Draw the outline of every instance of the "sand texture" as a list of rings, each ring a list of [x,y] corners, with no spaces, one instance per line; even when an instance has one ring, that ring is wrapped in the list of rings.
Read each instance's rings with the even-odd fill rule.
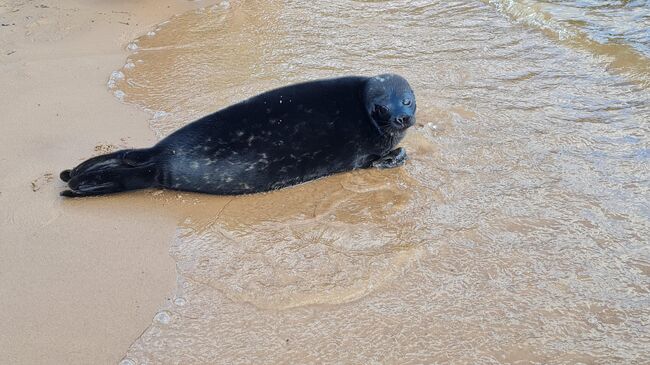
[[[0,301],[0,364],[648,364],[650,336],[650,215],[648,50],[640,19],[650,19],[647,8],[637,1],[598,7],[595,2],[515,0],[433,1],[320,1],[230,0],[212,4],[198,1],[65,1],[55,2],[15,2],[0,6]],[[391,71],[406,77],[417,96],[417,121],[401,144],[410,157],[402,168],[358,170],[263,194],[218,196],[151,189],[88,199],[61,199],[58,172],[92,156],[125,147],[144,147],[197,118],[272,88],[302,81],[348,74],[374,75]]]
[[[203,5],[199,2],[177,1],[11,1],[0,4],[0,124],[0,293],[0,364],[102,364],[117,363],[127,348],[149,324],[153,315],[175,284],[174,264],[168,254],[170,236],[174,226],[165,223],[170,217],[157,213],[165,208],[140,194],[75,201],[58,197],[63,184],[58,178],[59,171],[95,154],[120,147],[152,144],[156,139],[147,126],[147,115],[136,108],[122,104],[107,91],[106,83],[111,71],[122,66],[126,52],[123,46],[131,39],[172,14]]]

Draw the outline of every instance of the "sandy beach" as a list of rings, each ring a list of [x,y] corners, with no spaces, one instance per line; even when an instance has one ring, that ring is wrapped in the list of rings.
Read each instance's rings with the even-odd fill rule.
[[[63,1],[12,1],[0,5],[0,110],[2,129],[0,138],[0,252],[0,362],[16,364],[116,364],[127,348],[149,324],[157,308],[175,285],[174,264],[168,254],[169,238],[173,230],[170,217],[160,213],[162,206],[154,206],[140,194],[78,201],[61,199],[58,194],[62,187],[57,173],[85,158],[114,148],[151,144],[156,139],[148,128],[147,115],[135,107],[123,105],[107,91],[106,82],[111,72],[124,64],[126,42],[171,15],[206,4],[202,2],[174,1],[123,1],[95,2],[67,0]]]
[[[647,364],[650,338],[650,215],[649,85],[648,7],[642,2],[622,2],[602,7],[599,1],[473,0],[454,2],[407,0],[381,1],[169,1],[12,1],[0,4],[0,339],[0,363],[15,364],[579,364]],[[59,172],[93,156],[123,148],[143,147],[200,117],[275,87],[339,75],[376,75],[394,72],[408,79],[417,99],[417,121],[402,142],[410,159],[398,169],[360,169],[267,193],[236,196],[219,196],[153,189],[82,199],[63,199]],[[259,112],[260,123],[272,122]]]

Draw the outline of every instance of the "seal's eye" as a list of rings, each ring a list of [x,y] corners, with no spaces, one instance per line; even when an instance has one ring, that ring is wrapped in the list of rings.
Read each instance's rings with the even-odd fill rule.
[[[404,99],[402,102],[403,105],[410,106],[412,103],[413,102],[409,99]]]
[[[386,106],[382,105],[375,104],[375,106],[372,114],[375,118],[383,120],[388,120],[390,117],[390,111]]]

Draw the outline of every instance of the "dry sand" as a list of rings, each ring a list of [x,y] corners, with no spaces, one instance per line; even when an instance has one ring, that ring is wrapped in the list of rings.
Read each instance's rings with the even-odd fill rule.
[[[147,114],[133,107],[121,104],[106,89],[107,76],[124,63],[126,42],[173,14],[207,4],[202,2],[148,0],[144,1],[11,1],[0,5],[0,124],[0,294],[0,364],[94,364],[117,363],[128,347],[148,325],[156,310],[175,286],[174,264],[168,253],[169,241],[175,226],[174,213],[166,212],[164,199],[151,199],[150,192],[80,200],[61,199],[58,194],[64,184],[58,180],[58,171],[71,167],[83,159],[111,148],[149,145],[156,140],[147,126]]]

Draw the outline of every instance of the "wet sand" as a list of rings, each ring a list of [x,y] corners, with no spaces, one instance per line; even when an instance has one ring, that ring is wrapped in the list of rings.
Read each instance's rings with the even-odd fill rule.
[[[576,29],[576,37],[566,40],[517,20],[491,2],[373,1],[282,2],[259,0],[237,1],[173,17],[131,42],[132,50],[110,85],[116,97],[155,112],[151,126],[161,137],[200,116],[273,87],[332,75],[396,72],[408,78],[417,96],[417,123],[402,143],[411,158],[401,169],[355,171],[267,194],[239,197],[193,196],[197,204],[177,224],[170,252],[176,262],[179,279],[172,298],[126,354],[125,364],[171,363],[386,364],[643,364],[648,357],[648,269],[647,148],[648,93],[645,55],[629,58],[632,46],[608,44],[610,58],[586,38],[587,27]],[[526,5],[523,20],[536,12]]]
[[[0,110],[2,129],[0,136],[0,292],[0,362],[10,364],[115,364],[127,348],[150,323],[152,317],[175,285],[174,263],[169,256],[169,237],[173,234],[175,218],[168,214],[164,196],[155,200],[142,193],[78,201],[61,199],[58,195],[62,185],[57,176],[61,169],[70,167],[85,157],[118,147],[152,144],[156,139],[147,126],[147,116],[142,110],[121,104],[106,89],[107,76],[123,63],[126,53],[124,46],[131,39],[172,14],[202,6],[205,2],[171,1],[123,1],[95,2],[67,0],[63,1],[11,1],[0,6]]]
[[[255,0],[224,2],[201,11],[181,12],[197,4],[111,3],[111,9],[70,2],[45,5],[29,2],[2,9],[1,48],[5,126],[9,132],[1,134],[0,181],[1,242],[0,263],[1,315],[0,358],[15,363],[117,363],[191,363],[445,363],[644,364],[648,358],[650,269],[648,197],[648,63],[643,43],[609,44],[606,50],[584,37],[592,27],[526,21],[547,18],[526,0],[513,9],[495,1],[439,2],[375,1],[282,2]],[[204,114],[278,85],[341,74],[372,74],[394,71],[408,77],[418,97],[418,122],[403,143],[411,158],[401,169],[355,171],[267,194],[223,197],[150,190],[101,198],[62,201],[57,172],[87,157],[121,147],[149,145],[157,139],[146,129],[148,116],[117,98],[150,111],[152,131],[160,137]],[[617,10],[636,19],[640,16],[622,6]],[[634,27],[620,34],[637,34]]]

